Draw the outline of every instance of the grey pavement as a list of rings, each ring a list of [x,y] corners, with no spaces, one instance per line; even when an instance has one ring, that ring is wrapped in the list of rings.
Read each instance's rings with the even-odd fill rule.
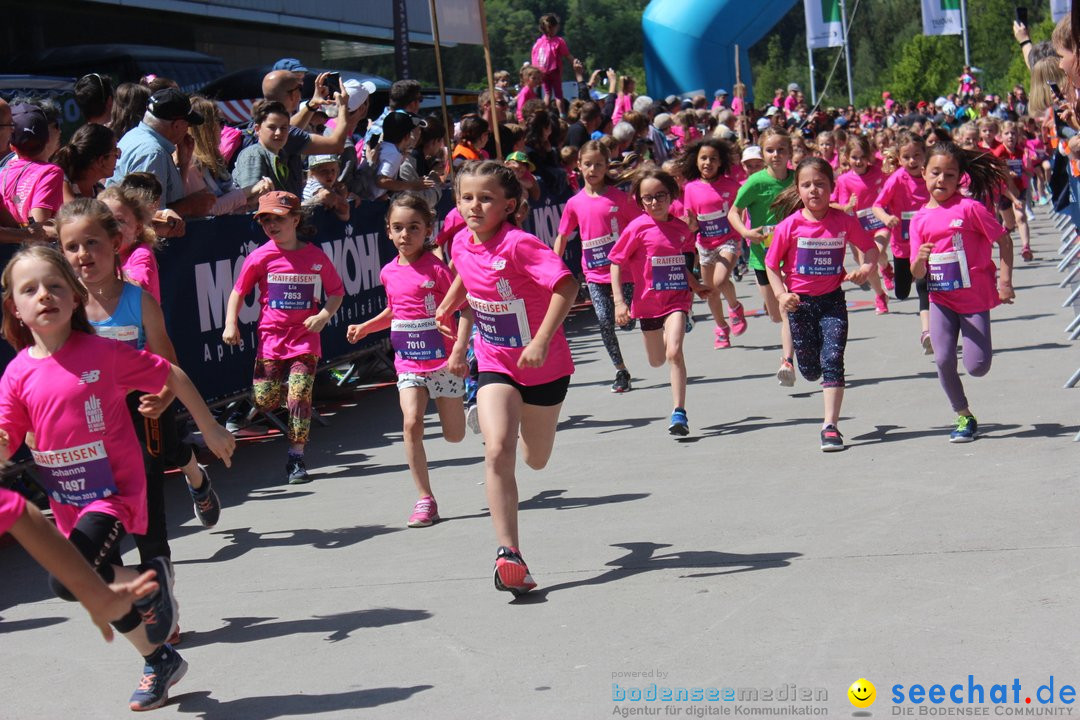
[[[1080,684],[1077,549],[1076,394],[1061,388],[1079,361],[1063,330],[1070,318],[1054,267],[1059,234],[1039,210],[1033,263],[1017,262],[1017,303],[993,311],[994,361],[989,376],[964,380],[984,436],[969,446],[946,442],[953,415],[919,342],[915,300],[894,303],[891,315],[875,317],[868,294],[854,289],[847,363],[849,383],[841,425],[850,449],[828,456],[817,449],[822,405],[819,387],[800,378],[793,389],[777,387],[778,328],[759,316],[730,350],[714,351],[704,303],[695,304],[699,326],[687,339],[691,436],[680,441],[666,434],[670,400],[666,368],[648,368],[638,331],[619,335],[634,377],[634,391],[618,397],[607,390],[613,375],[589,312],[568,322],[577,367],[549,468],[537,473],[519,464],[522,550],[541,588],[525,601],[493,590],[491,574],[496,544],[483,493],[483,446],[476,435],[455,446],[442,441],[432,414],[426,444],[443,522],[429,529],[404,528],[414,497],[404,457],[396,392],[392,387],[360,393],[348,403],[326,406],[330,427],[314,429],[308,459],[316,480],[298,488],[282,484],[285,447],[280,439],[242,445],[232,469],[212,468],[225,509],[215,530],[198,528],[179,479],[168,488],[184,640],[178,649],[192,666],[157,717],[253,720],[280,718],[605,718],[629,708],[664,715],[852,716],[846,688],[861,676],[877,684],[876,717],[892,716],[892,685],[975,683],[1023,683],[1018,709],[1073,709],[1073,705],[1024,704],[1053,674],[1056,686]],[[51,598],[43,574],[17,546],[1,549],[0,634],[6,671],[0,674],[0,718],[122,718],[142,662],[122,639],[105,646],[79,607]],[[661,688],[732,688],[741,701],[617,702],[620,690]],[[749,309],[760,305],[750,279],[737,286]]]

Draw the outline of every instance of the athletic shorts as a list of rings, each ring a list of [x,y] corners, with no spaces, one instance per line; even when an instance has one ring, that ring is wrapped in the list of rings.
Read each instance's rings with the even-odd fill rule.
[[[715,265],[720,259],[721,253],[728,253],[734,256],[738,255],[740,250],[739,246],[740,240],[736,239],[731,239],[716,247],[711,249],[704,248],[700,243],[696,244],[696,248],[698,252],[700,265]]]
[[[465,386],[464,379],[450,372],[449,367],[443,367],[438,370],[427,372],[410,372],[398,373],[397,387],[399,391],[408,388],[422,388],[426,389],[430,398],[453,397],[463,397],[465,393]]]
[[[669,313],[660,317],[650,318],[643,318],[639,319],[640,327],[643,332],[648,331],[662,330],[664,328],[667,318],[676,313]],[[681,313],[685,316],[687,313],[680,311],[674,311]]]
[[[770,284],[768,276],[766,270],[754,269],[755,275],[759,286],[768,287]]]
[[[570,381],[569,375],[547,383],[531,386],[522,385],[506,374],[497,372],[481,371],[479,374],[478,385],[481,389],[484,385],[501,384],[509,385],[517,389],[525,404],[548,407],[558,405],[564,401],[567,393]]]

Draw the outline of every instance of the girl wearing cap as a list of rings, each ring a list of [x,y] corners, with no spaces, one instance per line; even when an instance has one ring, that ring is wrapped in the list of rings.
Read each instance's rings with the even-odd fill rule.
[[[11,108],[13,129],[10,144],[16,155],[0,171],[0,198],[4,207],[20,225],[25,226],[32,221],[40,224],[52,218],[63,203],[63,189],[64,173],[59,166],[49,163],[48,159],[59,149],[60,135],[59,117],[50,121],[42,108],[34,104],[22,103]]]
[[[310,428],[313,382],[321,352],[320,333],[343,302],[344,286],[329,257],[315,244],[302,241],[298,235],[301,215],[299,198],[289,192],[274,191],[261,197],[255,217],[270,240],[246,257],[228,302],[223,341],[231,345],[241,344],[238,316],[242,300],[257,284],[260,307],[253,392],[255,407],[264,412],[274,412],[280,407],[282,391],[287,388],[288,427],[287,436],[290,442],[285,474],[291,485],[310,481],[304,460],[304,451]],[[323,293],[327,296],[323,308],[317,308]]]

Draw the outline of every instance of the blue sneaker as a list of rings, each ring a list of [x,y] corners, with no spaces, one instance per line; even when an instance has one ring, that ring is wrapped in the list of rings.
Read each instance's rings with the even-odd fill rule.
[[[688,419],[685,410],[681,408],[676,408],[672,413],[668,430],[670,434],[678,436],[687,436],[689,433]]]
[[[159,707],[167,701],[169,689],[181,680],[188,670],[188,664],[171,646],[165,644],[155,654],[154,661],[148,661],[144,666],[143,675],[139,686],[133,694],[129,702],[129,708],[133,711],[148,711]]]
[[[685,326],[685,333],[688,334],[692,331],[696,324],[692,314],[688,312],[686,313]]]
[[[966,415],[961,415],[957,417],[955,429],[950,434],[950,443],[964,443],[971,442],[976,439],[977,435],[978,425],[974,416]]]
[[[154,558],[141,567],[140,571],[154,570],[159,587],[158,591],[149,596],[136,601],[133,606],[139,614],[144,625],[149,642],[154,645],[165,643],[173,633],[177,622],[178,609],[173,590],[173,577],[171,563],[165,556]]]

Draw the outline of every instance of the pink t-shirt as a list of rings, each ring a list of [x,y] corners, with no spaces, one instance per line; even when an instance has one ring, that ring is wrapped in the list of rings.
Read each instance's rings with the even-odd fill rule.
[[[498,232],[485,243],[477,243],[469,229],[462,230],[454,239],[451,251],[455,266],[468,292],[468,303],[473,309],[477,331],[474,344],[479,370],[506,374],[519,384],[526,386],[540,385],[571,375],[574,368],[564,330],[560,327],[550,341],[547,359],[540,368],[519,368],[517,364],[523,349],[539,329],[548,310],[554,289],[562,279],[572,275],[564,262],[545,244],[532,235],[505,222]]]
[[[632,110],[632,106],[633,100],[632,96],[627,94],[617,96],[612,117],[612,121],[613,125],[618,123],[624,113]]]
[[[516,116],[519,122],[524,123],[523,107],[529,100],[541,98],[535,89],[525,84],[520,90],[517,96],[516,103]]]
[[[873,214],[872,207],[882,188],[885,178],[878,166],[874,165],[868,168],[864,175],[859,175],[853,169],[843,173],[837,178],[831,201],[841,205],[847,205],[852,195],[856,195],[856,203],[854,213],[859,219],[864,229],[870,232],[875,232],[885,227]]]
[[[531,54],[531,64],[546,74],[553,73],[561,73],[561,57],[570,57],[570,52],[564,38],[560,36],[550,36],[543,34],[535,41]]]
[[[391,328],[391,342],[395,352],[395,368],[398,373],[420,373],[434,371],[446,366],[454,340],[441,334],[436,326],[435,311],[446,295],[453,281],[453,276],[444,262],[430,252],[424,252],[413,264],[402,264],[397,256],[382,268],[380,276],[393,317]]]
[[[680,197],[672,200],[669,208],[669,212],[672,217],[685,221],[687,213],[683,200]]]
[[[711,182],[701,179],[696,179],[687,183],[683,190],[683,203],[687,213],[697,216],[698,226],[697,242],[705,249],[714,249],[730,240],[741,238],[730,226],[727,216],[740,187],[737,182],[726,176],[719,176]]]
[[[694,253],[694,237],[686,223],[670,215],[667,221],[658,222],[644,212],[625,228],[609,255],[611,262],[620,265],[624,279],[635,282],[630,315],[635,318],[660,318],[677,311],[689,312],[693,299],[684,253]]]
[[[732,98],[730,108],[734,115],[741,115],[743,111],[744,107],[744,102],[742,98],[737,96]]]
[[[6,209],[21,223],[26,223],[32,209],[39,208],[55,212],[63,203],[63,170],[58,166],[14,156],[0,172],[0,196]]]
[[[12,452],[18,448],[29,431],[35,434],[34,456],[60,532],[68,536],[80,516],[88,512],[102,512],[119,519],[129,533],[144,534],[147,526],[146,479],[140,446],[125,402],[128,391],[158,392],[164,387],[171,365],[167,360],[117,341],[73,331],[62,347],[48,358],[34,359],[25,348],[8,365],[0,382],[0,426],[10,435]]]
[[[344,295],[343,282],[327,255],[314,244],[305,244],[295,250],[282,251],[272,239],[249,254],[245,260],[233,289],[241,295],[246,295],[257,285],[259,289],[260,312],[257,357],[261,359],[287,359],[306,354],[321,356],[320,334],[310,332],[303,324],[305,319],[318,313],[322,290],[328,296]]]
[[[913,176],[904,168],[900,168],[886,179],[873,205],[884,209],[890,214],[900,218],[901,222],[890,231],[890,249],[894,257],[909,258],[909,229],[910,221],[914,214],[928,202],[930,197],[923,177]]]
[[[126,256],[122,253],[123,264],[122,269],[127,280],[139,286],[161,303],[160,281],[158,264],[152,250],[144,245],[139,245],[128,251]]]
[[[856,218],[831,207],[822,220],[807,218],[805,211],[800,209],[779,223],[775,228],[772,243],[766,253],[765,266],[783,274],[789,292],[818,296],[830,293],[841,287],[845,275],[844,262],[849,242],[864,252],[875,246],[871,234],[864,230]]]
[[[789,95],[784,98],[783,104],[784,110],[789,114],[794,111],[798,103],[797,98],[793,95]]]
[[[558,233],[565,236],[578,229],[582,244],[581,265],[587,281],[602,284],[610,284],[610,261],[607,256],[623,229],[640,214],[640,210],[629,196],[614,187],[607,187],[602,195],[590,195],[587,190],[580,191],[567,202],[560,221]]]
[[[25,511],[26,501],[21,495],[5,488],[0,488],[0,535],[8,532],[11,528],[19,519]]]
[[[745,169],[740,163],[732,166],[728,173],[728,177],[741,186],[747,179],[748,175]]]
[[[933,244],[926,277],[931,301],[963,315],[988,311],[1001,303],[996,287],[996,270],[992,255],[993,244],[1007,231],[981,202],[956,194],[938,208],[922,208],[911,222],[911,245],[914,250],[926,242]]]
[[[466,223],[455,206],[449,212],[443,221],[440,229],[436,236],[435,241],[436,245],[440,247],[444,246],[447,242],[453,240],[456,234],[466,227]]]

